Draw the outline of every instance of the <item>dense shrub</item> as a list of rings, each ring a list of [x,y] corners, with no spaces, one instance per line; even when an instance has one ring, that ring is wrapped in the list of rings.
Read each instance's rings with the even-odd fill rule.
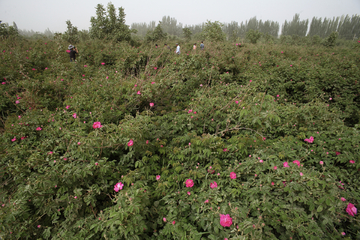
[[[176,55],[165,47],[156,47],[144,44],[138,47],[95,40],[78,44],[79,56],[76,63],[70,63],[66,49],[67,43],[58,39],[53,41],[24,41],[14,45],[4,39],[2,45],[9,46],[0,56],[2,84],[0,90],[1,133],[0,158],[1,165],[0,212],[0,238],[9,239],[249,239],[340,239],[343,233],[352,240],[360,237],[359,215],[350,216],[350,203],[359,206],[359,138],[359,53],[352,48],[312,46],[290,46],[286,44],[238,44],[205,42],[205,50],[191,50],[192,43],[181,44],[182,54]],[[173,49],[174,43],[167,43]]]

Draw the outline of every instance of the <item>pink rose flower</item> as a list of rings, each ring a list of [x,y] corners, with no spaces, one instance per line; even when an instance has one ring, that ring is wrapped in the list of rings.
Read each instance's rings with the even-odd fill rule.
[[[220,225],[224,227],[230,227],[232,224],[232,219],[229,214],[223,215],[225,214],[220,214]]]
[[[288,162],[284,162],[283,165],[283,167],[287,168],[288,166],[289,168]]]
[[[191,193],[189,190],[187,193],[190,197]]]
[[[133,145],[133,140],[131,139],[127,144],[129,147]]]
[[[36,226],[39,228],[42,226],[40,225]]]
[[[356,162],[353,160],[348,161],[352,164],[354,164]]]
[[[174,226],[176,222],[174,221],[172,223]]]
[[[69,109],[70,107],[70,105],[68,105],[64,108]]]
[[[96,162],[95,165],[98,166],[98,162]]]
[[[105,65],[105,63],[103,62],[100,64]]]
[[[163,218],[163,221],[166,222],[168,220],[165,218]]]
[[[149,140],[146,140],[146,144],[149,144]]]
[[[305,139],[304,141],[309,143],[313,143],[314,139],[312,135],[309,139]]]
[[[102,127],[101,122],[94,122],[93,127],[94,129],[99,128],[101,128]]]
[[[322,165],[325,163],[322,161],[320,161],[319,164]]]
[[[211,189],[216,188],[217,188],[217,184],[214,180],[214,182],[210,183],[210,188],[213,188]]]
[[[118,192],[118,191],[123,189],[124,184],[121,183],[123,182],[119,182],[115,185],[114,186],[114,191]]]
[[[276,184],[273,182],[271,182],[272,187],[274,185]]]
[[[236,173],[235,172],[231,172],[230,175],[231,180],[232,179],[236,179]]]
[[[298,160],[294,160],[293,163],[298,165],[299,168],[300,166],[300,162]]]
[[[341,201],[345,202],[347,200],[343,197],[341,197]]]
[[[35,129],[38,131],[41,131],[42,129],[43,128],[39,127]]]
[[[304,173],[300,172],[300,176],[303,176],[303,174]]]
[[[154,103],[151,103],[149,104],[151,108],[152,107],[154,106]]]
[[[76,199],[77,199],[77,196],[73,197]]]
[[[14,139],[11,139],[12,142],[16,141],[16,137],[12,138]]]
[[[205,203],[209,203],[209,200],[208,199],[203,202]]]
[[[77,114],[75,112],[72,116],[76,119],[77,118]]]
[[[161,176],[159,175],[157,175],[156,178],[156,180],[159,180]]]
[[[274,166],[274,170],[277,170],[277,166]]]
[[[141,92],[139,91],[136,93],[139,95],[141,95]]]
[[[192,179],[188,179],[185,181],[186,187],[190,188],[189,187],[191,188],[192,187],[194,186],[194,183]]]
[[[353,216],[357,214],[357,209],[352,203],[348,203],[346,210],[346,211],[349,215]]]

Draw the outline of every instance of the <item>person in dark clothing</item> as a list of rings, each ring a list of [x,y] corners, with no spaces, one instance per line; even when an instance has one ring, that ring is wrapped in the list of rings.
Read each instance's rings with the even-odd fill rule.
[[[69,45],[68,48],[70,51],[69,53],[70,57],[70,62],[74,61],[75,63],[76,55],[77,53],[78,55],[78,50],[75,46],[71,45]]]

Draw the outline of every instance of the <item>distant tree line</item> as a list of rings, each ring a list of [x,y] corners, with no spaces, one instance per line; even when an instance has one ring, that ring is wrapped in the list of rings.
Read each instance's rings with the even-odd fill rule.
[[[75,43],[89,39],[104,39],[118,42],[125,41],[134,43],[134,41],[142,39],[148,42],[152,42],[167,39],[171,40],[180,39],[184,39],[188,41],[192,39],[210,39],[218,41],[223,40],[235,41],[246,38],[255,43],[260,37],[264,37],[267,42],[279,37],[286,40],[289,36],[293,38],[307,36],[312,37],[337,39],[337,37],[348,40],[353,40],[360,37],[360,16],[358,15],[329,18],[319,18],[315,17],[310,21],[307,19],[301,20],[299,14],[295,14],[292,20],[284,22],[281,26],[281,32],[279,22],[268,20],[259,20],[255,17],[251,18],[247,21],[239,23],[235,21],[228,23],[212,22],[208,21],[203,23],[192,25],[184,25],[173,18],[169,16],[163,16],[160,22],[152,21],[148,23],[134,23],[130,26],[125,24],[125,12],[123,7],[116,9],[112,3],[108,3],[106,8],[99,3],[96,8],[96,15],[90,19],[91,25],[89,31],[85,30],[79,31],[76,26],[73,26],[70,20],[66,21],[67,29],[66,33],[53,33],[48,29],[42,34],[46,37],[59,36],[70,43]],[[0,36],[4,37],[21,35],[28,37],[41,36],[41,33],[23,30],[18,30],[15,22],[11,27],[6,23],[0,23]]]
[[[296,13],[292,20],[283,22],[280,33],[280,25],[278,22],[269,20],[259,20],[255,17],[251,18],[247,21],[239,23],[235,21],[222,24],[222,30],[226,35],[229,40],[234,40],[238,38],[246,38],[246,33],[250,30],[257,31],[265,35],[277,38],[281,35],[290,36],[295,35],[303,37],[316,35],[322,38],[329,37],[332,32],[338,32],[338,36],[344,39],[351,40],[360,36],[360,16],[358,15],[337,17],[332,19],[328,18],[318,18],[314,17],[310,22],[308,19],[304,20],[300,20],[300,15]],[[186,25],[184,26],[175,19],[168,16],[164,16],[161,21],[160,25],[164,32],[171,36],[184,37],[182,29],[186,28],[190,30],[193,36],[195,36],[202,33],[207,23],[203,23],[194,25]],[[131,24],[131,29],[136,29],[139,37],[145,37],[148,32],[154,30],[157,25],[155,21],[152,21],[148,23],[135,23]]]

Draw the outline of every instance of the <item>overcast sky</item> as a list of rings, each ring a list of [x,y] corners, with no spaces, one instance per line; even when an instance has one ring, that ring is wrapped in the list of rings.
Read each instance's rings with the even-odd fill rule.
[[[306,19],[311,20],[313,16],[320,17],[335,17],[348,14],[351,15],[360,14],[360,0],[245,0],[181,0],[175,1],[167,0],[134,0],[120,1],[116,0],[112,2],[116,8],[123,6],[125,10],[127,24],[145,22],[147,23],[153,20],[157,21],[161,20],[163,16],[168,16],[176,18],[178,22],[185,24],[199,24],[207,20],[225,22],[237,21],[238,22],[245,21],[255,16],[259,19],[277,21],[281,24],[286,20],[292,20],[294,14],[299,13],[301,20]],[[84,29],[88,30],[90,26],[90,17],[96,15],[95,8],[98,3],[107,6],[109,1],[99,0],[0,0],[0,20],[11,25],[14,21],[20,29],[32,30],[42,32],[48,28],[54,32],[62,32],[66,31],[66,21],[70,20],[79,30]]]

